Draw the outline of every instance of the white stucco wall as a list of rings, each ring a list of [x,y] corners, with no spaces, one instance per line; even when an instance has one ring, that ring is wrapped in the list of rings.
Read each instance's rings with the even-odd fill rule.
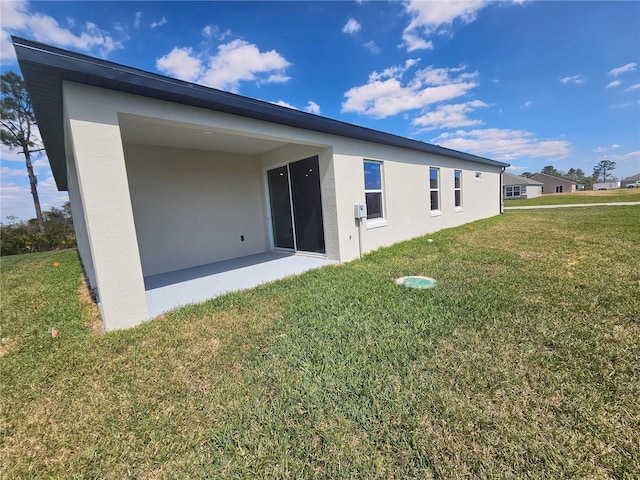
[[[87,228],[85,213],[79,186],[75,161],[74,157],[67,158],[67,179],[69,200],[70,202],[78,252],[82,262],[89,286],[95,293],[98,300],[97,290],[96,286],[97,284]]]
[[[371,228],[371,224],[381,223],[364,221],[360,233],[362,237],[362,253],[384,246],[442,229],[459,225],[500,213],[500,168],[467,162],[446,157],[390,148],[373,144],[351,145],[334,145],[334,162],[336,179],[337,203],[339,212],[341,261],[359,257],[358,222],[354,220],[353,204],[365,203],[364,186],[364,159],[383,162],[383,194],[385,225]],[[434,217],[430,209],[429,184],[429,167],[440,168],[440,214]],[[454,173],[456,169],[462,171],[462,209],[456,209],[454,201]],[[480,179],[476,180],[476,172],[480,172]],[[351,153],[354,149],[361,150],[356,154]],[[340,154],[345,150],[350,154]]]
[[[68,158],[74,162],[75,169],[74,182],[74,202],[81,198],[85,228],[80,232],[86,231],[99,302],[106,330],[130,327],[147,319],[148,311],[130,198],[123,150],[118,123],[117,113],[98,89],[91,89],[65,81],[63,85],[63,98],[67,132]]]
[[[265,233],[263,180],[260,164],[256,158],[248,155],[126,144],[125,153],[130,190],[143,273],[147,276],[263,252],[268,249],[268,241]]]

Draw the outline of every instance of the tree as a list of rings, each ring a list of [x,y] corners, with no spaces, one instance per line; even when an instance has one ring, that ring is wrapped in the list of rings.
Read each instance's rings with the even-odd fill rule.
[[[551,165],[546,165],[540,172],[548,175],[559,176],[562,174],[557,169]]]
[[[611,177],[611,172],[616,168],[616,162],[609,160],[601,160],[594,168],[593,172],[596,182],[600,176],[602,177],[602,181],[607,181],[608,178]]]
[[[60,208],[53,207],[50,211],[43,211],[47,233],[39,233],[36,219],[25,221],[20,221],[14,216],[6,216],[8,223],[0,223],[0,255],[10,255],[70,248],[76,247],[76,241],[69,202],[67,202]]]
[[[533,173],[529,172],[525,172],[521,175],[522,177],[531,178],[533,175]]]
[[[34,133],[34,127],[36,123],[32,105],[23,79],[15,73],[11,71],[1,75],[1,126],[0,133],[1,142],[12,150],[16,148],[24,155],[35,209],[38,228],[41,233],[45,232],[44,222],[37,191],[37,179],[34,173],[30,154],[44,150],[41,146],[36,144]]]

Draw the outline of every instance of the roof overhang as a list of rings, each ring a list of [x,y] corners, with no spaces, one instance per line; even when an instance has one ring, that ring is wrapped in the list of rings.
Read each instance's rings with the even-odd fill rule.
[[[33,105],[36,118],[56,183],[60,190],[67,190],[67,185],[62,86],[64,81],[68,81],[164,101],[226,113],[286,126],[355,139],[395,147],[444,156],[476,163],[505,168],[509,164],[423,142],[343,122],[223,91],[167,77],[13,36],[12,39],[20,67]]]

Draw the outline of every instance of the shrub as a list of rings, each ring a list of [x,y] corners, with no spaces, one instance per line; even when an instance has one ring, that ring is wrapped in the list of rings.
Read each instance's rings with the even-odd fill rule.
[[[0,224],[0,252],[2,256],[71,248],[76,247],[76,242],[69,202],[60,209],[53,207],[50,211],[43,212],[45,227],[45,233],[40,233],[35,219],[17,222],[15,217],[6,217],[10,221],[6,224]]]

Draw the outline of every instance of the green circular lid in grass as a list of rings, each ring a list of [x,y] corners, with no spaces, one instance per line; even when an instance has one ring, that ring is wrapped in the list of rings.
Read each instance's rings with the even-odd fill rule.
[[[398,278],[396,281],[397,284],[406,286],[411,288],[424,289],[432,288],[436,286],[437,282],[435,279],[429,277],[419,276],[409,276]]]

